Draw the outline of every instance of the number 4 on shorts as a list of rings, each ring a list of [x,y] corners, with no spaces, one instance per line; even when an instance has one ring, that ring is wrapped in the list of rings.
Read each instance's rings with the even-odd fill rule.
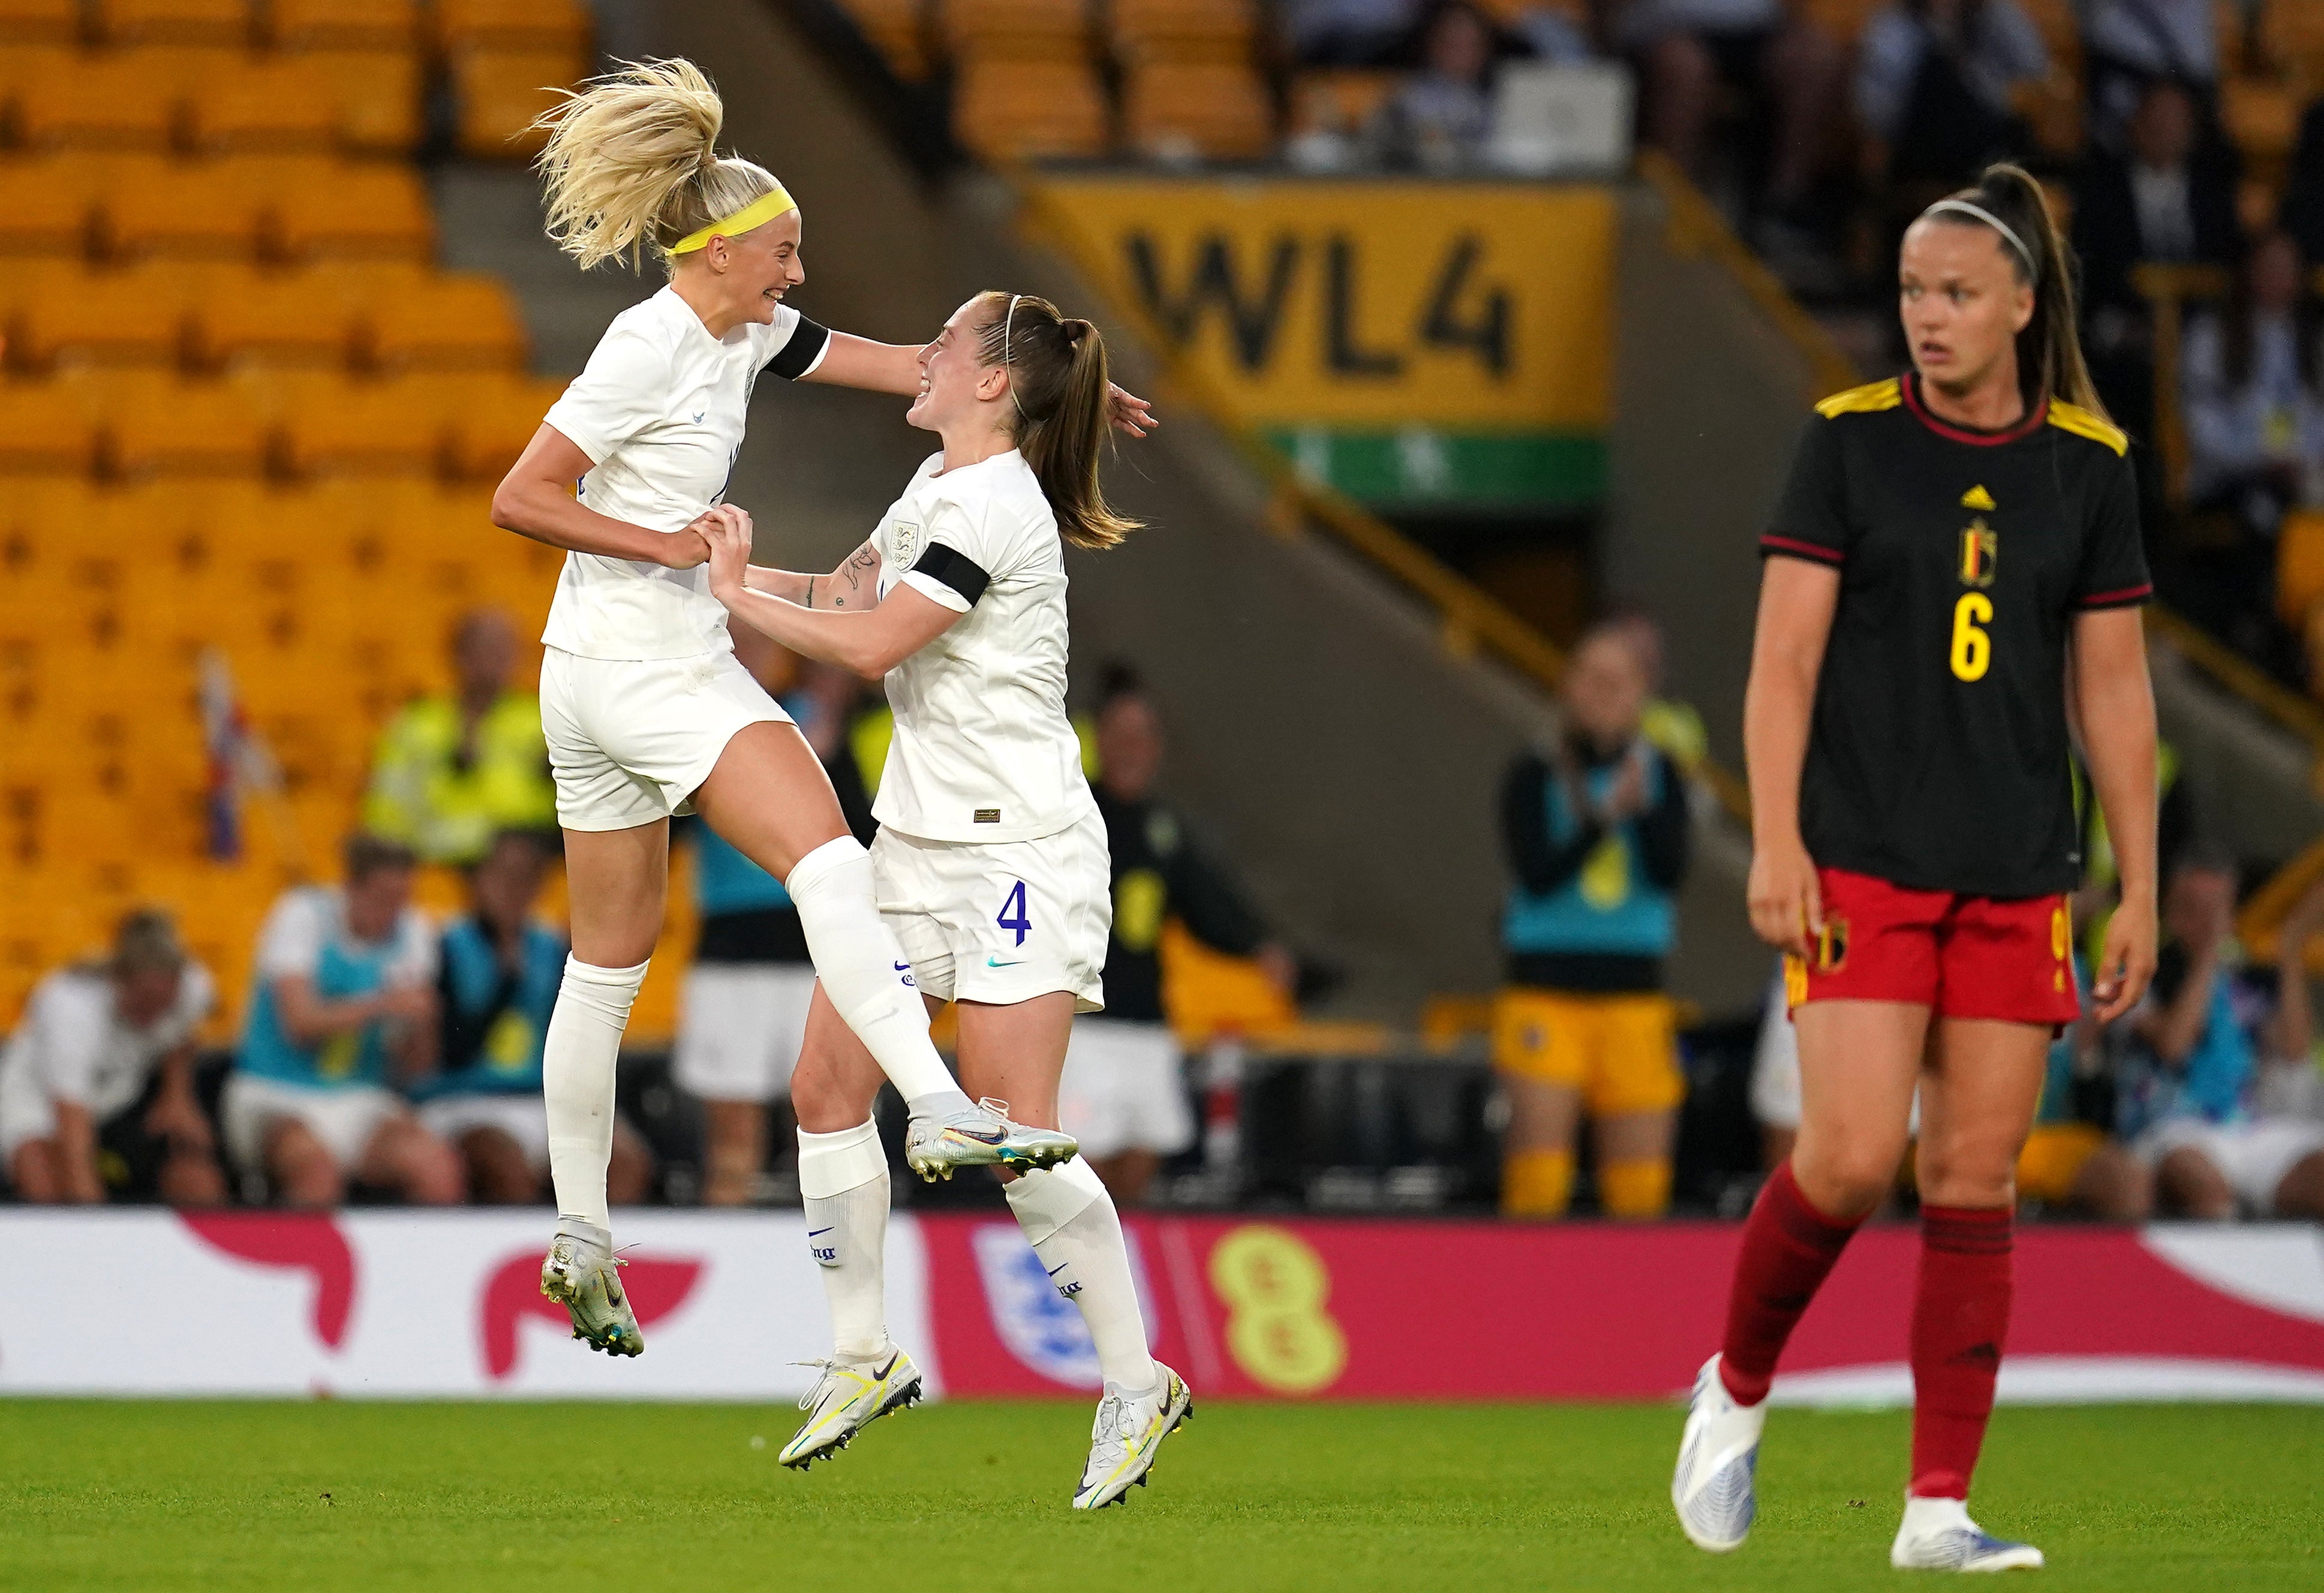
[[[1016,945],[1022,946],[1031,927],[1027,903],[1027,886],[1021,879],[1015,882],[995,921],[1001,928],[1014,930]]]

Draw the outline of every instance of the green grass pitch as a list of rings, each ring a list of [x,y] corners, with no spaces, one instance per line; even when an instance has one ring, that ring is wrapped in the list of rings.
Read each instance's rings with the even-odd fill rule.
[[[1079,1588],[1107,1590],[1629,1588],[1837,1589],[1894,1586],[1886,1558],[1907,1461],[1904,1416],[1777,1412],[1762,1458],[1760,1524],[1743,1552],[1716,1559],[1688,1547],[1670,1517],[1665,1493],[1679,1413],[1645,1406],[1208,1405],[1167,1448],[1153,1485],[1120,1509],[1078,1517],[1065,1507],[1086,1439],[1088,1407],[1071,1403],[943,1404],[883,1421],[835,1463],[794,1476],[774,1459],[797,1417],[787,1406],[0,1402],[0,1587],[14,1590],[342,1589],[671,1590]],[[2311,1589],[2324,1586],[2324,1410],[2187,1406],[2004,1410],[1997,1419],[1975,1505],[1988,1528],[2039,1542],[2052,1558],[2037,1586],[2056,1589]]]

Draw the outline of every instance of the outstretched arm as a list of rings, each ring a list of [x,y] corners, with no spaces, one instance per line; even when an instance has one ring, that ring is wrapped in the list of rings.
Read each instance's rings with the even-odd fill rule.
[[[821,361],[802,380],[906,396],[918,392],[920,380],[919,346],[884,344],[843,333],[832,332]],[[1158,425],[1148,402],[1111,383],[1109,388],[1110,420],[1120,432],[1133,437],[1142,437]]]
[[[745,588],[807,608],[862,611],[878,605],[878,584],[882,560],[875,541],[867,540],[835,570],[824,576],[747,565],[742,578]]]
[[[843,576],[870,553],[872,585],[858,588],[859,607],[845,607],[819,594],[816,608],[780,595],[750,580],[751,523],[747,513],[732,506],[719,506],[698,522],[710,547],[711,591],[733,616],[795,653],[843,667],[867,679],[877,679],[936,638],[962,616],[911,587],[899,585],[883,602],[876,596],[877,552],[868,544],[841,567]],[[761,571],[782,584],[811,581],[788,572]]]

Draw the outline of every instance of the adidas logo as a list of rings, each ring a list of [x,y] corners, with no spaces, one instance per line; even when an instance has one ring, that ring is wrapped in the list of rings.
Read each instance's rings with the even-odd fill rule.
[[[1991,511],[1997,507],[1995,500],[1982,485],[1978,484],[1964,494],[1960,501],[1961,506],[1972,510]]]

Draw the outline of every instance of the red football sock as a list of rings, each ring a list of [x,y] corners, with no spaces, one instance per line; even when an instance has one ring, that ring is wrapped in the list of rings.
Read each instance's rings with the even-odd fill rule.
[[[1924,1206],[1922,1214],[1923,1240],[1911,1333],[1911,1354],[1915,1390],[1911,1496],[1965,1499],[1989,1417],[2011,1310],[2013,1211],[2007,1208],[1984,1210]]]
[[[1748,1220],[1733,1279],[1720,1366],[1722,1381],[1730,1395],[1741,1404],[1756,1404],[1766,1397],[1781,1349],[1863,1219],[1834,1219],[1816,1210],[1801,1192],[1787,1160],[1766,1180]]]

